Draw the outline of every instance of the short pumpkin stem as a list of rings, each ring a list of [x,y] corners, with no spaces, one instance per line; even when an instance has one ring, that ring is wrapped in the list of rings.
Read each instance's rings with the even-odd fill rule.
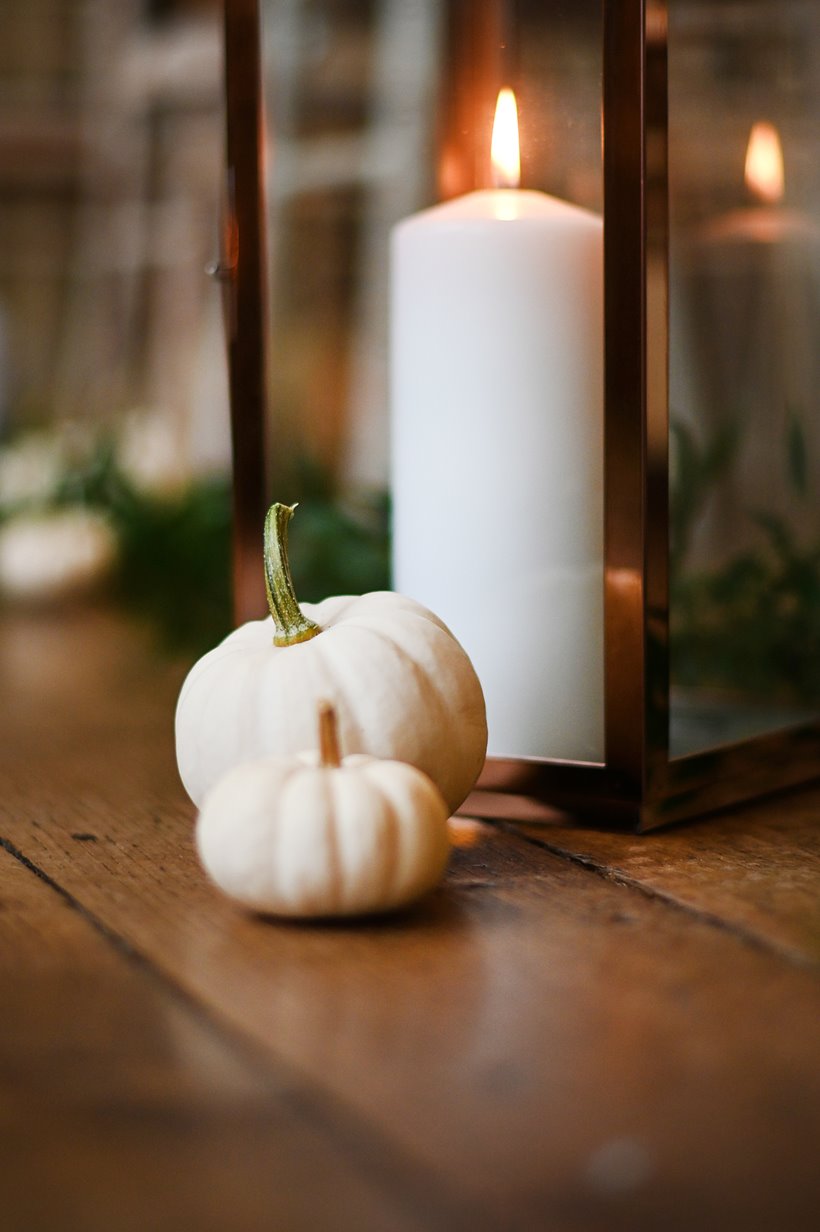
[[[327,701],[318,702],[319,744],[320,763],[322,767],[336,768],[340,766],[341,762],[336,711],[332,704]]]
[[[296,598],[289,563],[287,549],[288,524],[296,507],[275,503],[269,508],[264,525],[264,557],[266,589],[269,608],[275,625],[274,645],[287,646],[308,640],[321,632],[320,627],[302,613]]]

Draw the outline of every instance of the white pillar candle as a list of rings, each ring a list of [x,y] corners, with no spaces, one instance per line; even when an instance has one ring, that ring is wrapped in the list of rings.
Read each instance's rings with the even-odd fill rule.
[[[502,189],[475,192],[399,222],[392,237],[391,314],[392,487],[394,516],[393,578],[396,589],[428,605],[447,623],[471,656],[487,696],[490,754],[590,761],[603,760],[603,471],[602,452],[603,354],[602,219],[591,213],[538,192]]]

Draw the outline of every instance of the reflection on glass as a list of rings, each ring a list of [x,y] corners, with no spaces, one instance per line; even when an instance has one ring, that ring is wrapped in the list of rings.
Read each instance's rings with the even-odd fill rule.
[[[384,490],[387,478],[387,257],[389,229],[396,220],[432,199],[435,182],[434,146],[443,9],[438,0],[417,0],[403,4],[372,0],[263,0],[264,85],[266,98],[269,228],[272,265],[271,405],[275,424],[275,471],[304,471],[306,464],[316,481],[350,490]]]
[[[820,700],[820,217],[820,162],[816,119],[820,21],[813,0],[779,2],[732,0],[718,6],[702,0],[670,4],[670,328],[671,511],[670,576],[673,706],[672,755],[788,725],[817,711]]]

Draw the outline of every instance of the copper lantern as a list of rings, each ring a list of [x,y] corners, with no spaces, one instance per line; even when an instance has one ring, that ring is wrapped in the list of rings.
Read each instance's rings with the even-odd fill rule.
[[[544,739],[544,748],[497,742],[468,808],[487,817],[536,818],[559,806],[639,831],[714,809],[820,775],[820,164],[816,117],[820,56],[820,15],[813,0],[538,0],[419,0],[293,5],[280,0],[225,0],[228,175],[223,255],[231,358],[237,618],[257,615],[260,582],[256,545],[266,493],[266,433],[276,446],[279,427],[270,402],[283,366],[270,364],[271,339],[283,322],[279,307],[266,325],[271,266],[265,227],[275,249],[282,211],[273,212],[270,189],[281,169],[305,194],[315,190],[320,145],[327,179],[345,180],[345,156],[365,184],[356,206],[364,213],[375,182],[381,195],[356,243],[371,246],[371,275],[387,280],[386,224],[398,223],[414,184],[419,207],[493,188],[488,159],[493,108],[499,88],[512,85],[520,101],[524,182],[603,219],[600,472],[599,558],[600,646],[599,749],[588,758]],[[379,95],[364,105],[338,88],[335,143],[310,142],[311,114],[285,132],[267,90],[267,45],[290,46],[313,49],[312,80],[330,83],[365,73]],[[539,705],[557,707],[560,722],[573,710],[524,637],[533,670],[521,670]],[[445,460],[453,475],[469,472],[482,487],[481,464],[465,430]],[[335,21],[348,22],[345,49],[329,60]],[[400,470],[393,459],[397,528],[403,518]],[[383,150],[405,151],[394,169],[376,164]],[[352,129],[381,123],[376,139],[362,143]],[[544,458],[542,489],[559,486]],[[568,669],[582,676],[586,662],[567,653]],[[414,102],[425,107],[425,120],[413,126]],[[265,36],[279,9],[278,39]],[[533,513],[544,524],[542,490]],[[523,653],[513,636],[505,654]],[[297,28],[297,13],[315,25]]]

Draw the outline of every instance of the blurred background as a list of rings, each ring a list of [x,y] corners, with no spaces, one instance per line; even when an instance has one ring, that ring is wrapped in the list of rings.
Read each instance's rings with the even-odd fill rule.
[[[167,435],[169,481],[176,467],[199,473],[226,465],[225,388],[218,307],[201,274],[214,248],[221,156],[220,100],[221,58],[218,5],[201,0],[4,0],[0,72],[0,215],[3,238],[0,290],[4,318],[3,425],[16,430],[72,421],[99,426],[126,412],[140,414],[151,425],[155,450]]]
[[[215,254],[222,161],[222,65],[220,5],[206,0],[3,0],[0,54],[0,588],[6,605],[35,607],[104,589],[151,616],[171,641],[198,641],[226,623],[228,598],[225,577],[229,453],[226,374],[219,295],[203,271]],[[176,611],[181,588],[200,590],[189,619]],[[201,567],[203,531],[216,567],[209,573]]]
[[[8,612],[45,610],[57,603],[96,595],[146,620],[160,641],[191,656],[230,628],[228,403],[220,289],[204,272],[216,257],[223,172],[221,3],[217,0],[3,0],[0,48],[0,601]],[[489,133],[498,86],[515,85],[521,113],[523,184],[601,210],[601,2],[595,0],[262,0],[271,328],[272,494],[303,506],[292,525],[292,564],[303,600],[389,584],[387,312],[389,231],[397,220],[436,200],[488,185]],[[695,692],[724,700],[723,715],[767,703],[753,722],[776,727],[817,706],[820,695],[820,174],[820,23],[816,0],[672,0],[669,6],[670,384],[672,674],[682,717]],[[732,734],[697,714],[698,733],[673,734],[679,752]]]
[[[32,611],[80,597],[113,597],[149,620],[164,642],[191,653],[212,643],[231,627],[228,583],[230,454],[225,350],[220,289],[204,272],[217,254],[223,163],[222,5],[212,0],[3,0],[0,66],[0,599],[7,609]],[[353,315],[384,312],[380,296],[364,305],[356,290],[364,262],[359,214],[364,189],[358,169],[371,116],[373,3],[306,3],[263,4],[265,42],[283,139],[272,127],[267,161],[273,172],[274,290],[277,436],[275,494],[288,501],[310,498],[294,528],[296,571],[303,599],[387,584],[385,459],[357,464],[341,442],[351,385],[369,380],[349,341]]]
[[[211,644],[230,627],[228,583],[230,443],[221,293],[204,271],[217,255],[223,159],[221,0],[3,0],[0,97],[0,603],[29,612],[80,596],[113,597],[150,621],[163,640],[190,653]],[[388,240],[395,221],[445,196],[488,185],[490,132],[497,89],[514,77],[522,103],[524,178],[591,208],[601,208],[599,0],[554,0],[554,28],[546,30],[535,0],[512,6],[498,0],[262,0],[271,322],[269,402],[275,445],[269,461],[274,497],[303,504],[291,530],[292,561],[300,598],[313,599],[389,585],[387,357]],[[442,69],[454,42],[462,49],[446,83]]]

